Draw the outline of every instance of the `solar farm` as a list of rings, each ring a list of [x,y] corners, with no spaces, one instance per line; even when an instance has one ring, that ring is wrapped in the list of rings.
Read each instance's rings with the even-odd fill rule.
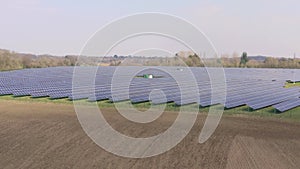
[[[274,169],[289,168],[300,168],[300,143],[299,104],[300,88],[298,83],[294,84],[300,80],[300,70],[284,69],[212,68],[186,67],[140,67],[136,66],[122,67],[60,67],[28,69],[0,72],[0,152],[0,167],[5,168],[61,168],[61,166],[69,168],[145,168],[183,168],[210,168],[214,169],[225,168],[235,169],[246,168],[270,168]],[[180,108],[200,108],[192,128],[183,140],[173,148],[161,155],[140,159],[124,158],[113,154],[100,147],[85,133],[75,110],[77,104],[87,108],[101,108],[101,113],[111,128],[129,137],[138,138],[145,138],[152,137],[165,132],[174,124],[181,114],[187,119],[191,113],[179,113]],[[149,106],[156,105],[165,108],[160,116],[153,121],[146,123],[133,122],[122,115],[116,107],[124,105],[126,109],[130,103],[141,113],[151,113]],[[205,112],[209,109],[223,107],[219,105],[225,106],[225,110],[221,120],[213,134],[205,143],[199,144],[199,136],[210,114]],[[116,148],[124,142],[115,143],[111,141],[110,148]],[[107,138],[107,129],[103,127],[103,133],[99,133],[103,138]],[[191,121],[180,121],[178,128]],[[128,147],[131,151],[135,151],[135,148]],[[93,115],[86,110],[87,115]]]
[[[300,106],[300,87],[285,88],[287,81],[292,82],[300,81],[300,70],[284,69],[269,69],[225,68],[224,71],[225,82],[218,84],[212,84],[208,69],[211,71],[219,70],[219,68],[155,67],[141,67],[129,66],[127,67],[121,67],[121,72],[119,67],[76,67],[76,75],[77,81],[74,81],[74,67],[64,67],[42,68],[29,69],[10,71],[0,73],[0,95],[12,95],[16,97],[29,96],[33,98],[48,97],[51,99],[58,99],[67,98],[70,100],[78,100],[85,99],[91,102],[106,100],[113,102],[130,101],[134,103],[150,102],[152,104],[159,104],[173,102],[178,106],[197,103],[201,107],[206,107],[219,104],[223,104],[226,109],[230,109],[242,106],[248,106],[249,109],[256,110],[268,107],[272,107],[278,112],[283,112]],[[212,85],[216,91],[226,91],[226,95],[224,99],[212,99]],[[180,78],[184,82],[180,88],[176,79]],[[191,79],[187,74],[188,71],[192,72],[194,79]],[[129,87],[122,82],[129,79]],[[192,90],[194,81],[198,91]],[[91,76],[94,77],[93,81],[85,79]],[[142,78],[146,75],[150,75],[154,78]],[[128,75],[128,72],[135,73],[134,77]],[[95,74],[90,74],[95,69]],[[117,71],[119,76],[114,76]],[[151,93],[154,91],[160,91],[162,92]],[[218,97],[218,92],[214,95]]]

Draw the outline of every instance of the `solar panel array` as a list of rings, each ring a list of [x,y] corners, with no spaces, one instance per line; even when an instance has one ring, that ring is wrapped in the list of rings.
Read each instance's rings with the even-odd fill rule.
[[[193,103],[197,103],[201,106],[205,107],[221,103],[227,108],[231,108],[246,105],[255,110],[267,107],[272,106],[281,112],[300,106],[300,91],[299,87],[288,88],[284,88],[286,81],[300,81],[300,70],[284,69],[251,69],[225,68],[224,70],[226,81],[226,85],[220,81],[220,83],[212,84],[211,78],[214,78],[208,72],[216,70],[221,72],[219,68],[195,68],[173,67],[140,67],[130,66],[128,67],[76,67],[76,75],[77,81],[73,81],[74,71],[74,67],[61,67],[34,69],[27,69],[4,72],[0,72],[0,95],[6,95],[40,97],[49,97],[52,99],[69,98],[70,100],[87,99],[90,101],[96,101],[109,99],[113,102],[124,101],[129,100],[134,103],[145,102],[150,101],[154,104],[173,102],[178,105],[183,105]],[[226,91],[226,98],[225,102],[220,99],[212,99],[212,86],[214,87],[214,91],[217,97],[219,91]],[[156,78],[151,79],[145,78],[139,78],[145,74],[153,74]],[[150,95],[153,90],[161,90],[164,94],[158,94]],[[122,82],[130,80],[129,88]],[[178,83],[178,79],[183,82],[183,86],[179,87]],[[137,77],[130,76],[129,72],[135,73]],[[191,90],[194,83],[198,90]],[[95,77],[91,80],[86,78],[91,76]],[[193,78],[189,75],[189,71],[191,71]],[[94,74],[90,73],[96,70]],[[116,71],[118,76],[116,77]]]

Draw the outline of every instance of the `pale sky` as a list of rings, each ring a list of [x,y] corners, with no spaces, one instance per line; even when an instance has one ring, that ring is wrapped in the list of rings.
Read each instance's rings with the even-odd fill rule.
[[[153,0],[149,1],[133,0],[107,0],[107,1],[95,0],[0,0],[0,17],[1,21],[0,34],[0,48],[23,52],[38,54],[51,54],[56,55],[79,54],[86,41],[99,29],[110,22],[124,16],[145,12],[159,12],[171,14],[183,18],[198,27],[201,31],[205,33],[215,46],[217,50],[220,54],[247,51],[251,55],[267,55],[292,57],[295,52],[300,57],[300,0],[253,0],[249,1],[233,0],[192,0],[188,1],[176,0]],[[118,51],[122,54],[125,51]]]

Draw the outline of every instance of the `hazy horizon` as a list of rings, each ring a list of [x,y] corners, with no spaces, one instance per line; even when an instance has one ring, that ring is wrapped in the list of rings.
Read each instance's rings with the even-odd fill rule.
[[[245,1],[230,0],[226,1],[206,0],[199,2],[195,0],[184,2],[178,0],[172,1],[156,1],[158,0],[144,2],[133,0],[124,2],[119,0],[105,1],[85,1],[29,0],[25,1],[19,0],[3,0],[1,6],[0,17],[3,23],[0,34],[1,38],[0,43],[0,48],[14,51],[22,53],[28,53],[40,55],[45,54],[60,56],[71,55],[78,55],[86,42],[95,32],[112,21],[122,17],[138,13],[149,12],[165,13],[177,16],[183,18],[197,27],[212,41],[219,54],[232,54],[235,52],[239,54],[245,51],[251,56],[261,55],[265,56],[284,57],[293,57],[295,52],[299,57],[300,51],[300,39],[298,33],[300,29],[300,11],[298,10],[300,2],[295,0],[279,1],[263,0]],[[129,52],[124,48],[119,48],[117,52],[120,55],[125,55]],[[177,48],[174,46],[171,52],[185,51],[185,49]],[[161,45],[170,46],[171,44],[162,44]]]

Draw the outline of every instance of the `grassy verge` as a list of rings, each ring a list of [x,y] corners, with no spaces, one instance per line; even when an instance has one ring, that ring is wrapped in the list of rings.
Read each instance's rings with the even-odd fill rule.
[[[17,101],[32,102],[36,102],[51,103],[49,102],[53,103],[70,104],[72,104],[72,101],[68,100],[67,98],[65,99],[51,99],[47,97],[35,98],[33,98],[29,96],[17,97],[10,95],[3,95],[5,96],[0,96],[0,101],[3,100],[13,100]]]
[[[294,82],[287,82],[285,86],[287,88],[296,87],[300,87],[300,82],[292,83]]]
[[[269,117],[281,119],[287,119],[300,122],[300,107],[293,109],[283,113],[276,113],[274,108],[270,107],[269,107],[262,109],[253,111],[248,108],[250,107],[244,106],[240,107],[239,107],[232,109],[228,109],[224,110],[224,115],[244,115],[264,117]],[[46,97],[47,98],[31,98],[30,96],[20,97],[16,97],[9,95],[5,95],[7,96],[0,96],[0,101],[3,100],[10,100],[28,102],[39,102],[46,103],[69,104],[73,104],[73,102],[66,98],[64,99],[50,99]],[[141,111],[145,111],[149,109],[151,107],[151,103],[150,102],[147,102],[143,103],[133,104],[133,107]],[[105,101],[101,101],[97,102],[97,105],[101,108],[114,108],[115,106],[113,103],[108,100],[103,100]],[[173,103],[167,103],[165,109],[163,110],[168,111],[173,111],[177,112],[182,108],[178,106],[177,106]],[[128,100],[127,102],[123,102],[115,103],[119,105],[118,106],[122,107],[127,107],[131,104]],[[76,103],[89,104],[94,105],[95,103],[94,101],[93,103],[86,101],[88,100],[85,99],[81,100],[75,101]],[[205,108],[200,107],[199,110],[200,112],[207,113],[209,112],[209,107],[203,107]],[[186,107],[192,108],[196,108],[199,107],[195,104],[196,105],[190,105]],[[161,105],[157,105],[153,107],[161,108]]]
[[[243,107],[238,107],[233,109],[229,109],[224,111],[224,114],[230,115],[239,114],[243,114],[251,116],[268,117],[282,119],[287,119],[300,122],[300,107],[287,111],[283,113],[279,113],[272,107],[268,107],[263,109],[255,110],[250,110],[249,107],[245,106],[241,106]]]

